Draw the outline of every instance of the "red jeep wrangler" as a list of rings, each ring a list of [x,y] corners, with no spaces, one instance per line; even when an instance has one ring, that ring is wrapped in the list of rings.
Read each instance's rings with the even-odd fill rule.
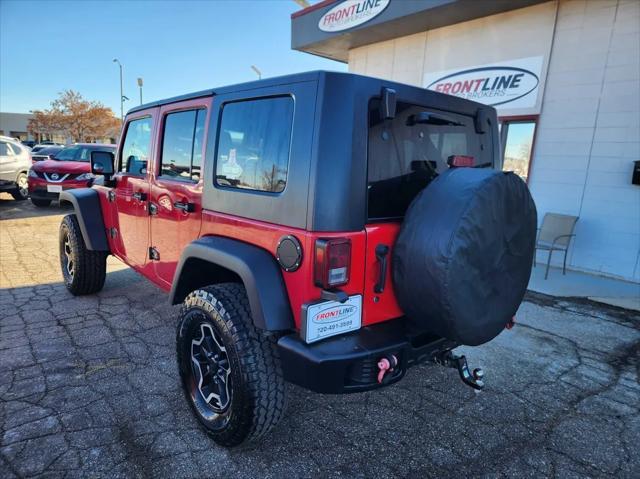
[[[60,257],[65,286],[75,295],[95,293],[104,286],[107,254],[115,255],[168,293],[172,304],[183,303],[177,333],[177,360],[185,394],[197,417],[217,443],[230,447],[266,434],[284,414],[285,380],[320,393],[350,393],[387,386],[401,380],[408,368],[425,360],[457,368],[463,380],[472,387],[482,388],[482,372],[469,370],[464,358],[451,352],[456,346],[484,344],[510,325],[524,294],[531,270],[536,227],[536,209],[526,186],[515,174],[499,172],[499,142],[495,110],[469,101],[407,85],[350,74],[311,72],[194,93],[137,107],[128,113],[116,154],[95,151],[91,157],[92,173],[105,176],[102,185],[61,192],[60,199],[73,205],[76,213],[64,217],[60,230]]]

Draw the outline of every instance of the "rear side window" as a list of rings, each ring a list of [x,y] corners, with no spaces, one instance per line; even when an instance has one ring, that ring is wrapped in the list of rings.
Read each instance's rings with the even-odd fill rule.
[[[7,156],[10,154],[9,151],[7,143],[3,142],[0,142],[0,155],[3,156]]]
[[[384,119],[381,114],[379,98],[370,101],[369,114],[368,158],[368,219],[374,220],[402,218],[413,198],[437,176],[448,168],[447,161],[450,156],[472,156],[476,165],[492,162],[491,156],[481,146],[481,135],[475,133],[474,118],[453,113],[435,110],[398,101],[395,119]]]
[[[200,109],[172,113],[168,114],[165,119],[162,152],[162,159],[160,177],[165,178],[177,179],[197,182],[200,177],[206,110]]]
[[[151,143],[152,121],[151,117],[139,118],[128,123],[120,160],[120,171],[128,174],[139,175],[145,175],[149,159],[149,155]]]
[[[19,156],[22,152],[22,148],[19,146],[15,144],[9,144],[8,146],[10,151],[12,152],[14,156]]]
[[[216,174],[216,184],[229,187],[277,193],[284,191],[287,179],[294,106],[292,97],[277,97],[229,103],[223,107],[217,145]]]

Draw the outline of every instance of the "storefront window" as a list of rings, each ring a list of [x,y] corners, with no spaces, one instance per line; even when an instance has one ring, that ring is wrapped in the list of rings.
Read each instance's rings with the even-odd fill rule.
[[[536,123],[533,121],[503,121],[501,124],[501,134],[504,154],[503,159],[503,171],[513,171],[526,181],[528,176],[530,162]]]

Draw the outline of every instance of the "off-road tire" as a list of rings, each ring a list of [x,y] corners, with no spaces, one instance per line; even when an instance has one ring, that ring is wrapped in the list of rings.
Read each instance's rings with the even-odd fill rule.
[[[96,293],[101,290],[104,284],[106,275],[106,261],[107,253],[100,251],[92,251],[87,249],[75,214],[65,215],[62,221],[59,234],[60,254],[60,261],[63,278],[66,288],[74,295],[84,295]],[[74,262],[69,269],[69,261]]]
[[[178,366],[184,393],[198,420],[216,443],[225,447],[233,447],[259,438],[275,427],[285,412],[285,387],[278,350],[275,339],[265,334],[254,326],[245,289],[240,283],[222,283],[193,291],[186,298],[181,309],[176,341]],[[217,412],[210,408],[200,391],[194,364],[192,344],[203,324],[211,325],[225,347],[230,368],[229,377],[230,401],[224,412]]]
[[[48,199],[41,199],[31,198],[31,201],[34,206],[39,207],[47,207],[51,205],[52,200]]]
[[[28,197],[28,178],[26,173],[20,173],[16,179],[16,188],[10,192],[15,201],[25,201]]]

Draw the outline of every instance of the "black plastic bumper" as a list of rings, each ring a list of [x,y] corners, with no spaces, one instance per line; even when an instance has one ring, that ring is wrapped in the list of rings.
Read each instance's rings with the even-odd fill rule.
[[[0,191],[12,191],[16,189],[18,184],[14,181],[4,180],[0,180]]]
[[[347,393],[364,391],[390,385],[400,380],[408,368],[421,362],[432,359],[436,353],[454,348],[457,344],[449,340],[421,332],[412,331],[407,321],[402,318],[366,327],[352,333],[337,336],[323,340],[317,343],[307,344],[296,334],[284,336],[278,342],[285,380],[316,392],[325,393]],[[377,364],[380,359],[393,354],[400,362],[393,372],[388,372],[382,384],[377,382],[378,369]]]
[[[34,188],[30,193],[30,197],[35,199],[39,199],[58,200],[59,198],[59,193],[57,192],[52,193],[47,191],[46,188]]]

